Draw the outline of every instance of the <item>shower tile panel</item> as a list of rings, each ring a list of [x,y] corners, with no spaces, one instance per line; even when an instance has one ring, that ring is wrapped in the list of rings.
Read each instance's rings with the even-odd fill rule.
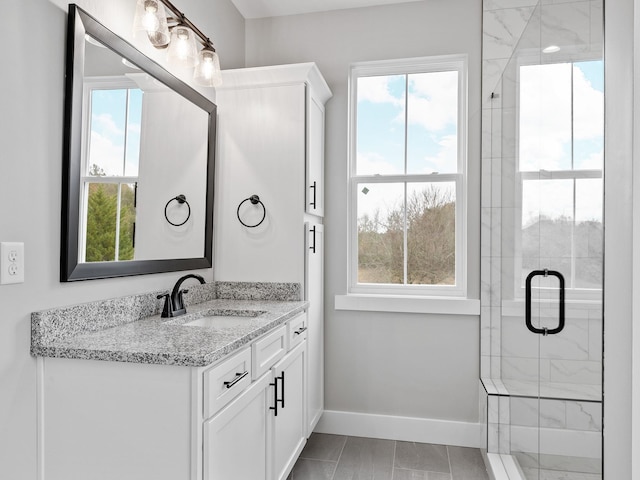
[[[492,108],[500,108],[499,97],[491,98],[491,93],[499,93],[500,87],[500,80],[508,61],[507,59],[492,59],[483,61],[483,76],[482,97],[483,105],[485,101]]]
[[[490,112],[492,112],[491,119],[491,152],[490,154],[491,158],[500,158],[502,155],[502,109],[495,108]]]
[[[481,184],[481,207],[491,207],[491,197],[492,193],[491,184],[491,179],[492,171],[491,167],[492,159],[488,156],[483,156],[481,165],[482,169]],[[484,110],[482,115],[485,115]],[[487,254],[482,255],[487,257]],[[486,111],[490,112],[489,110]]]
[[[573,360],[588,360],[588,322],[584,320],[577,320],[569,318],[565,320],[565,327],[563,331],[558,334],[545,337],[540,342],[541,347],[540,352],[541,357],[550,359]],[[555,327],[558,323],[558,317],[557,312],[555,314],[542,316],[544,325],[550,328]]]
[[[573,53],[584,53],[589,51],[591,24],[590,13],[591,15],[590,1],[585,2],[578,2],[544,5],[541,9],[541,43],[543,46],[550,45],[556,45]]]
[[[502,251],[501,245],[502,239],[502,208],[491,208],[491,256],[493,257],[494,263],[500,263],[500,258]],[[499,278],[500,271],[496,272]]]
[[[602,367],[600,362],[594,361],[551,360],[551,374],[550,378],[552,382],[576,384],[601,385],[601,377]]]
[[[602,404],[599,402],[571,402],[566,402],[567,414],[567,427],[571,429],[578,430],[593,431],[600,432],[602,429]]]
[[[493,423],[498,424],[499,422],[499,409],[500,411],[499,401],[500,397],[495,395],[489,395],[488,400],[488,406],[487,410],[488,418],[489,423]]]
[[[518,153],[516,140],[517,114],[518,112],[514,105],[504,105],[501,111],[501,125],[502,129],[501,136],[501,154],[502,158],[517,158]]]
[[[537,0],[485,0],[483,3],[483,10],[494,10],[508,8],[513,8],[530,6],[534,7],[538,3]]]
[[[510,57],[534,10],[534,7],[524,7],[520,8],[511,8],[496,10],[488,10],[484,12],[483,19],[484,30],[483,35],[483,58],[487,59],[506,58]]]
[[[491,354],[491,342],[492,338],[491,325],[491,307],[481,307],[480,318],[480,352],[481,356],[486,356]]]
[[[511,454],[511,449],[510,428],[508,427],[508,423],[504,424],[501,423],[499,426],[499,453],[504,454]]]
[[[562,400],[541,399],[533,398],[511,397],[511,425],[553,428],[566,428],[566,401]]]
[[[491,358],[491,363],[490,367],[491,371],[491,377],[494,378],[500,378],[502,375],[502,371],[501,356],[497,355],[492,355]],[[508,393],[506,392],[500,392],[503,393]]]
[[[502,379],[511,379],[524,380],[530,382],[535,382],[539,379],[544,382],[548,382],[550,370],[549,361],[544,359],[511,357],[503,357],[502,362]]]
[[[491,282],[491,272],[490,268],[491,264],[491,257],[481,257],[481,271],[485,273],[481,277],[481,290],[480,294],[481,298],[481,306],[490,306]]]
[[[602,313],[600,309],[596,311],[589,311],[589,360],[596,361],[600,363],[602,358],[602,349],[603,351],[602,340],[603,330]]]
[[[499,439],[499,428],[498,424],[494,423],[488,423],[487,440],[487,448],[489,452],[493,452],[498,453],[500,448]]]

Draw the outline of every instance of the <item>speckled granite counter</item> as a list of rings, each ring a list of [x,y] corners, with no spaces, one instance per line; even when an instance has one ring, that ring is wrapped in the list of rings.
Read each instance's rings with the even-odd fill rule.
[[[306,309],[308,303],[300,300],[300,286],[296,284],[217,282],[210,284],[189,287],[189,293],[184,296],[188,314],[169,319],[159,317],[163,302],[155,298],[161,291],[36,312],[32,314],[31,355],[38,356],[188,366],[206,366],[231,353]],[[213,313],[218,314],[243,313],[256,316],[241,322],[213,327],[189,326],[183,324]]]

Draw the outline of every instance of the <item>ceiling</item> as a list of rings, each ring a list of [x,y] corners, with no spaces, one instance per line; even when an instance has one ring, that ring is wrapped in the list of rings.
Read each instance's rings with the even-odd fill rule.
[[[422,0],[231,0],[242,15],[247,19],[290,15],[317,12],[383,5],[396,4]]]

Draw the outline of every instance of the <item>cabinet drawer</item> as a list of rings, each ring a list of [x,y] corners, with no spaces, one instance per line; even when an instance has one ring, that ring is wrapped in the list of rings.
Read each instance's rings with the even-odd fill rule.
[[[247,348],[241,352],[222,362],[216,366],[204,372],[204,418],[209,418],[221,408],[227,404],[247,387],[251,382],[252,378],[251,349]]]
[[[286,325],[283,325],[252,344],[252,370],[253,378],[257,379],[271,368],[275,362],[279,360],[285,355],[287,350],[286,339]]]
[[[307,335],[307,316],[306,312],[299,315],[291,320],[287,324],[288,350],[290,350],[306,339]]]

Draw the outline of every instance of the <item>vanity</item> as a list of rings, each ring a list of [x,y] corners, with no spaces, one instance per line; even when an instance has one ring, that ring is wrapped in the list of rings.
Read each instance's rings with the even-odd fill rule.
[[[39,478],[46,480],[285,480],[324,410],[323,303],[324,104],[332,94],[314,63],[225,72],[224,86],[217,88],[219,107],[76,5],[70,5],[68,21],[60,281],[68,282],[213,268],[218,283],[190,286],[183,299],[188,313],[171,318],[160,317],[167,292],[155,292],[32,313],[31,353],[37,360]],[[100,98],[126,90],[126,104],[141,112],[139,152],[112,172],[110,163],[95,163],[93,137],[99,136]],[[168,311],[182,311],[182,296]],[[248,277],[260,283],[242,282]],[[213,243],[218,253],[214,263]]]
[[[184,296],[188,314],[173,318],[161,318],[162,301],[156,298],[158,292],[33,313],[31,350],[38,363],[39,438],[41,467],[44,480],[71,479],[237,480],[286,479],[307,439],[307,302],[300,300],[300,285],[221,282],[194,287]]]

